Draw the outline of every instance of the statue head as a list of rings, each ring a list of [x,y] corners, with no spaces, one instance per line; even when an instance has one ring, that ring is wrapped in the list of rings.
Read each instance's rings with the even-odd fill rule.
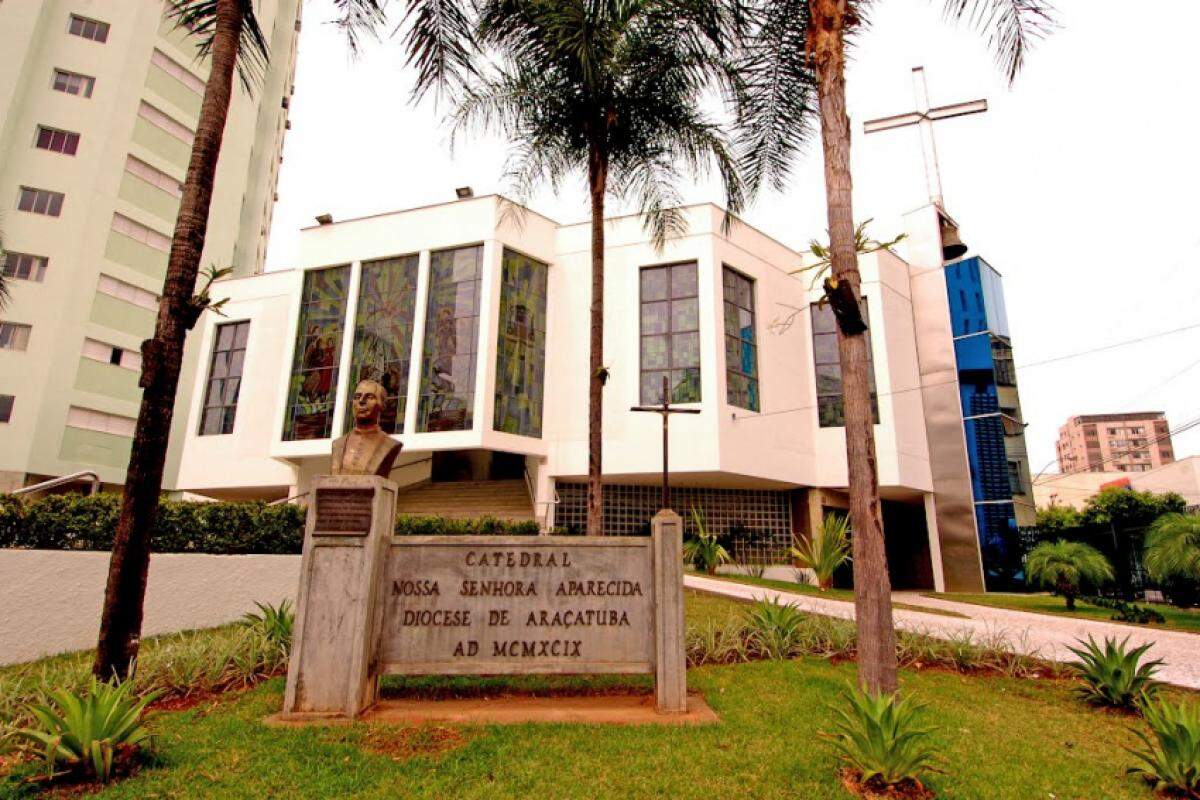
[[[354,390],[352,400],[352,406],[356,428],[362,430],[378,427],[386,396],[384,388],[378,381],[368,379],[359,381]]]

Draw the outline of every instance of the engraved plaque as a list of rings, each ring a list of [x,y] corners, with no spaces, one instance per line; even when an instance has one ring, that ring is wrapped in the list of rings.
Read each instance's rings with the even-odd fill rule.
[[[386,672],[405,674],[436,673],[451,674],[651,672],[654,656],[654,595],[651,539],[630,537],[467,537],[398,537],[392,540],[381,585],[384,619],[381,659]]]
[[[314,535],[367,535],[371,528],[374,490],[370,488],[318,488],[316,492],[315,512],[316,516]]]

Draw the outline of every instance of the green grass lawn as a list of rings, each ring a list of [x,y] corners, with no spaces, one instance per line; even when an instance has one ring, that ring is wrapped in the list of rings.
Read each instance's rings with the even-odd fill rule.
[[[101,798],[482,798],[765,798],[848,798],[836,777],[837,760],[817,733],[830,725],[829,704],[854,677],[854,664],[803,659],[690,669],[689,688],[702,692],[722,720],[718,725],[691,728],[591,726],[566,724],[403,728],[357,724],[343,727],[267,728],[261,720],[281,707],[284,680],[277,677],[247,692],[227,695],[185,711],[155,713],[148,722],[158,737],[158,764],[95,794]],[[1134,744],[1130,718],[1090,709],[1072,696],[1069,684],[1055,681],[968,676],[941,671],[903,672],[903,688],[928,703],[927,720],[933,726],[946,773],[928,781],[939,798],[969,800],[1152,798],[1147,788],[1124,770],[1134,762],[1121,746]],[[387,694],[442,692],[493,694],[515,684],[527,690],[602,688],[623,682],[646,689],[647,680],[526,677],[522,679],[388,679]],[[688,621],[694,623],[740,613],[743,607],[718,598],[688,594]],[[16,783],[0,781],[0,799],[25,796]]]
[[[927,597],[1021,611],[1112,622],[1118,624],[1176,630],[1200,634],[1200,611],[1193,609],[1182,609],[1164,604],[1138,604],[1152,608],[1162,614],[1166,620],[1165,624],[1140,625],[1136,623],[1111,620],[1113,610],[1092,605],[1078,599],[1075,612],[1067,611],[1063,598],[1043,593],[1028,594],[989,593],[985,594],[926,593]]]
[[[798,583],[743,575],[723,574],[712,576],[692,572],[701,577],[728,581],[817,597],[828,600],[854,603],[854,590],[832,588],[823,592],[813,585],[805,583]],[[898,602],[893,602],[893,608],[953,617],[966,618],[966,616],[957,612]]]

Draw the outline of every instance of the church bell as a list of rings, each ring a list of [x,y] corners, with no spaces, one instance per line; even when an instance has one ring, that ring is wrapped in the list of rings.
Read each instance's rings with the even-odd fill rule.
[[[952,261],[966,254],[968,248],[962,241],[959,235],[957,225],[944,216],[939,215],[940,229],[943,257],[944,261]]]

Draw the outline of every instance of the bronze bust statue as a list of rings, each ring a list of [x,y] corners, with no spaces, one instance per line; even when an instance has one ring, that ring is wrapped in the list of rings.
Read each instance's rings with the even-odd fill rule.
[[[392,470],[395,461],[402,449],[402,444],[380,429],[379,422],[386,396],[384,386],[373,380],[361,380],[355,388],[352,399],[352,409],[354,416],[354,429],[333,442],[331,467],[333,475],[376,475],[387,478]]]

